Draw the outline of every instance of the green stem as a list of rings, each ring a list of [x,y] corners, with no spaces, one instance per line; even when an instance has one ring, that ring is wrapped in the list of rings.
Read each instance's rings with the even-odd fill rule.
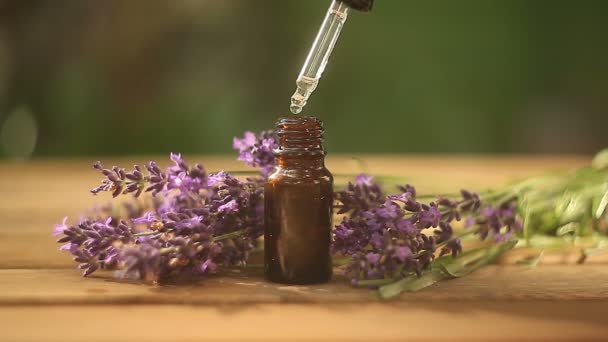
[[[148,232],[143,232],[134,234],[131,236],[135,237],[148,236],[158,234],[160,234],[160,232],[156,231],[146,231]]]
[[[380,279],[362,280],[358,280],[356,284],[356,286],[361,287],[366,287],[370,286],[377,287],[385,285],[396,281],[403,278],[404,277],[400,277],[398,278],[384,278]]]
[[[333,259],[332,261],[332,265],[335,267],[344,266],[342,265],[347,265],[353,259],[350,257],[343,257],[345,258]]]
[[[162,255],[167,254],[172,252],[176,252],[178,250],[177,247],[168,247],[160,249],[160,254]]]
[[[213,237],[212,238],[211,240],[214,242],[232,238],[238,237],[245,234],[245,230],[238,230],[240,231],[236,231]]]

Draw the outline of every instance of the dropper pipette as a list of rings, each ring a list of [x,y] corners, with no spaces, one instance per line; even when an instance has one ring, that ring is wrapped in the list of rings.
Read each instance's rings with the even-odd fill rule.
[[[292,96],[290,109],[293,114],[299,114],[307,102],[310,96],[317,86],[348,15],[349,8],[352,7],[358,10],[367,11],[371,10],[373,0],[333,0],[328,10],[318,33],[297,79],[296,82],[297,87],[295,92]]]

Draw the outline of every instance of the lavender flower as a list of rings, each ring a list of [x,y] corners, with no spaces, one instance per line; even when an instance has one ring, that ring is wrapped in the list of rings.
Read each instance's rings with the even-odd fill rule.
[[[333,251],[353,256],[352,262],[346,267],[346,272],[355,282],[359,279],[376,279],[402,276],[411,272],[420,273],[423,268],[428,267],[433,258],[436,247],[436,239],[423,234],[422,230],[428,225],[437,226],[434,221],[436,206],[421,205],[419,212],[411,212],[404,209],[395,201],[387,199],[384,203],[354,216],[345,217],[342,223],[335,228]],[[408,201],[414,198],[409,196]]]
[[[150,161],[145,167],[149,175],[144,175],[140,166],[135,165],[133,170],[128,172],[123,168],[114,166],[110,169],[105,169],[99,161],[92,166],[101,172],[105,177],[100,185],[90,191],[94,194],[105,191],[112,192],[112,196],[116,197],[121,194],[127,194],[132,193],[136,197],[140,196],[142,192],[150,192],[155,195],[161,192],[173,189],[178,189],[184,192],[191,192],[196,193],[202,189],[206,183],[206,174],[204,169],[200,164],[196,164],[190,169],[179,154],[175,154],[171,153],[170,158],[175,165],[169,167],[166,172],[163,172],[154,161]]]
[[[168,168],[166,173],[167,177],[167,189],[178,189],[184,193],[190,192],[193,193],[197,193],[206,186],[206,173],[202,165],[196,164],[190,169],[185,162],[179,154],[170,153],[170,159],[176,164]]]
[[[189,167],[180,154],[170,154],[173,165],[162,171],[153,160],[146,165],[147,175],[137,166],[128,172],[121,168],[104,169],[99,162],[94,165],[105,177],[101,185],[91,192],[111,191],[114,198],[120,194],[132,194],[136,197],[145,192],[162,193],[162,201],[154,201],[152,210],[143,211],[140,206],[132,206],[126,221],[120,220],[113,210],[104,209],[97,212],[97,217],[86,219],[70,227],[66,220],[55,226],[53,235],[62,235],[57,241],[64,244],[61,249],[72,254],[87,277],[98,269],[115,269],[118,277],[158,282],[172,277],[201,275],[216,272],[219,266],[244,265],[250,253],[256,245],[256,239],[263,233],[263,180],[258,177],[242,181],[223,171],[208,176],[200,164]]]
[[[132,219],[132,223],[137,224],[146,224],[148,225],[158,220],[154,211],[149,211],[145,213],[144,214],[144,215],[140,217]]]
[[[155,282],[159,280],[161,271],[161,252],[156,243],[148,239],[138,244],[125,247],[120,253],[120,257],[123,265],[121,270],[117,272],[118,276],[123,278],[140,279],[152,282]]]
[[[340,213],[347,213],[342,222],[334,228],[333,252],[353,257],[344,271],[355,285],[361,279],[401,278],[412,273],[419,274],[431,265],[439,248],[439,255],[449,254],[456,256],[462,252],[461,240],[454,235],[453,222],[459,221],[465,216],[471,233],[478,234],[482,240],[492,236],[496,242],[506,241],[513,233],[521,230],[521,221],[517,217],[512,203],[504,204],[497,208],[482,205],[478,195],[465,190],[461,191],[462,198],[456,200],[440,197],[435,201],[427,204],[419,202],[416,198],[416,189],[410,185],[400,186],[401,194],[385,196],[380,189],[369,177],[360,176],[354,184],[350,183],[345,191],[337,193],[339,203]],[[432,236],[422,231],[432,227]]]
[[[273,131],[264,131],[257,135],[253,132],[247,131],[242,138],[235,137],[233,140],[233,148],[239,152],[238,160],[244,161],[248,165],[261,168],[261,173],[265,178],[274,170],[275,164],[274,150],[278,147],[278,142]]]
[[[54,231],[53,231],[52,235],[56,236],[62,234],[67,228],[68,230],[68,225],[66,224],[68,217],[66,216],[60,224],[56,224],[54,227]]]
[[[377,183],[373,182],[373,177],[364,174],[360,174],[355,178],[355,183],[349,182],[345,190],[336,192],[335,196],[339,203],[338,210],[338,214],[348,213],[353,216],[356,216],[363,212],[385,202],[385,196],[381,188]]]
[[[114,260],[111,259],[107,260],[108,256],[114,252],[114,244],[119,243],[128,243],[132,241],[133,232],[131,228],[123,221],[116,223],[110,217],[104,221],[85,220],[74,226],[67,226],[64,219],[63,225],[66,226],[60,233],[64,235],[56,241],[64,244],[60,249],[69,252],[74,255],[74,260],[80,263],[79,268],[85,269],[84,276],[87,276],[99,268],[106,268],[106,264]]]
[[[473,222],[481,238],[484,239],[490,236],[497,242],[503,242],[509,239],[513,234],[521,232],[523,227],[522,221],[517,215],[514,200],[503,204],[498,207],[487,206],[482,208],[478,216],[471,222],[470,220],[469,225]]]

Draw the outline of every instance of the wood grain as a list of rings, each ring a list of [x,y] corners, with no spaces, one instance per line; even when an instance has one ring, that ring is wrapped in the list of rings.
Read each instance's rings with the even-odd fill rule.
[[[448,302],[444,303],[428,302],[406,303],[402,302],[328,305],[287,304],[267,304],[232,306],[150,305],[99,306],[36,306],[0,307],[0,330],[4,341],[59,341],[63,342],[104,341],[297,341],[463,341],[575,341],[607,340],[608,328],[605,318],[608,313],[606,302],[528,302],[476,301],[467,303]]]
[[[81,278],[77,270],[19,270],[0,270],[0,306],[25,304],[38,305],[133,304],[139,303],[158,304],[223,305],[230,304],[301,303],[329,304],[334,303],[361,303],[378,300],[374,292],[367,289],[351,288],[345,279],[338,276],[329,284],[305,286],[288,286],[265,282],[260,272],[236,271],[202,280],[158,286],[114,280],[109,273],[101,273],[86,279]],[[584,265],[576,267],[566,267],[559,265],[549,265],[533,268],[518,266],[492,265],[463,278],[441,282],[419,292],[403,294],[400,300],[410,302],[480,301],[502,301],[553,300],[568,301],[579,300],[608,301],[608,282],[600,281],[608,279],[608,268],[604,265]]]
[[[576,250],[546,254],[539,267],[531,268],[513,265],[517,261],[538,251],[524,249],[509,253],[499,265],[490,266],[463,278],[443,282],[416,293],[403,294],[397,301],[381,302],[371,290],[351,288],[338,276],[329,284],[313,286],[286,286],[264,282],[259,270],[235,270],[203,280],[157,286],[117,281],[107,271],[83,280],[66,253],[59,252],[50,231],[66,215],[75,220],[85,208],[106,203],[110,196],[93,196],[87,191],[98,183],[99,177],[85,160],[39,160],[25,163],[0,162],[0,341],[60,340],[64,341],[127,340],[155,340],[196,341],[204,338],[228,340],[357,340],[450,339],[454,340],[565,339],[602,339],[608,332],[608,276],[607,257],[592,257],[586,265],[576,265]],[[588,157],[506,156],[364,156],[357,162],[346,156],[329,156],[328,165],[334,173],[358,173],[363,163],[371,174],[403,176],[403,181],[415,184],[421,193],[455,192],[461,187],[479,190],[499,186],[513,179],[581,166],[588,162]],[[242,165],[231,157],[202,157],[186,158],[204,163],[208,170],[243,170]],[[143,164],[144,158],[109,159],[105,164],[129,165],[131,159]]]

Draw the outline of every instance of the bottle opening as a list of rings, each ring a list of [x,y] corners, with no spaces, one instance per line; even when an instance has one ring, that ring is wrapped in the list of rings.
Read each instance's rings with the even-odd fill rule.
[[[325,156],[325,151],[323,145],[323,137],[324,131],[322,122],[318,118],[302,116],[294,116],[280,119],[277,123],[276,133],[279,140],[279,148],[274,152],[278,156],[286,156],[290,157],[307,156]]]

